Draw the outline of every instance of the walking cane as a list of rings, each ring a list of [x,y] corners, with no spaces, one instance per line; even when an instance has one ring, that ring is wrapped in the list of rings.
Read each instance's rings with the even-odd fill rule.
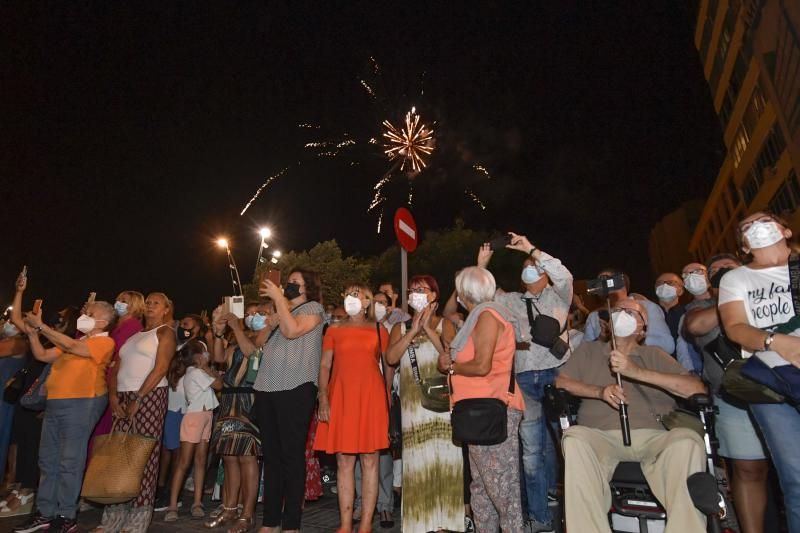
[[[620,399],[619,410],[620,425],[622,433],[623,443],[626,447],[631,445],[631,438],[627,404]],[[607,305],[609,316],[609,327],[611,334],[611,341],[613,350],[617,349],[613,320],[611,318],[611,308],[610,299],[607,298]],[[621,374],[615,373],[618,386],[622,388]]]

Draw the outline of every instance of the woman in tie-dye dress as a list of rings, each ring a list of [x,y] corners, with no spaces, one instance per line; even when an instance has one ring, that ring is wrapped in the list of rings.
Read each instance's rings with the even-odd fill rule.
[[[399,363],[403,442],[402,507],[402,530],[417,532],[444,530],[451,531],[463,531],[465,512],[464,502],[462,449],[453,443],[449,412],[434,412],[423,407],[421,389],[416,379],[411,357],[415,358],[421,380],[442,376],[437,369],[438,352],[425,333],[422,320],[430,315],[428,327],[440,334],[444,321],[433,313],[439,294],[438,284],[432,276],[414,276],[409,283],[409,304],[417,316],[410,327],[400,323],[393,327],[386,359],[392,365]]]

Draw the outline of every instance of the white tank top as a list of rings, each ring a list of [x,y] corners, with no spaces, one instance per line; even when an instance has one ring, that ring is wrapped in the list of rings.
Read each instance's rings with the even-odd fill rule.
[[[157,334],[158,330],[166,325],[166,323],[151,330],[139,332],[133,335],[124,343],[119,352],[120,360],[120,366],[117,377],[117,390],[121,392],[138,391],[147,377],[154,368],[159,342]],[[163,387],[169,385],[165,376],[156,387]]]

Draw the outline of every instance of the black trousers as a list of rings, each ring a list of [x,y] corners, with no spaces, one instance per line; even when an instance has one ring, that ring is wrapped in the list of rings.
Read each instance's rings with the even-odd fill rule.
[[[284,530],[300,529],[302,508],[304,502],[306,473],[305,456],[305,446],[312,414],[316,403],[317,386],[309,382],[291,390],[274,392],[255,392],[255,414],[260,429],[263,453],[264,482],[263,493],[263,527],[280,527]]]
[[[39,447],[43,420],[40,416],[42,412],[31,411],[18,405],[15,408],[15,417],[13,423],[13,442],[17,444],[17,464],[16,479],[24,489],[37,489],[40,475],[38,463]]]

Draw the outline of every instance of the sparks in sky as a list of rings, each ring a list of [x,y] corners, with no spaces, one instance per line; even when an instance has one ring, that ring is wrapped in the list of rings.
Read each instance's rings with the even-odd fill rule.
[[[287,167],[266,179],[262,185],[257,189],[255,193],[240,212],[240,216],[244,215],[254,201],[258,198],[262,191],[276,179],[283,175],[288,171],[290,167]]]
[[[491,176],[488,171],[485,167],[479,164],[473,164],[473,169],[485,175],[487,179],[491,179]]]
[[[481,200],[472,190],[468,189],[465,189],[465,194],[475,203],[479,206],[481,210],[485,210],[486,208],[485,204],[481,201]]]
[[[433,130],[420,121],[420,116],[413,107],[406,115],[404,127],[398,129],[387,120],[383,122],[385,129],[383,135],[387,143],[385,153],[390,160],[401,159],[400,171],[404,171],[407,164],[411,166],[412,171],[419,172],[426,167],[426,159],[433,151],[434,147]]]

